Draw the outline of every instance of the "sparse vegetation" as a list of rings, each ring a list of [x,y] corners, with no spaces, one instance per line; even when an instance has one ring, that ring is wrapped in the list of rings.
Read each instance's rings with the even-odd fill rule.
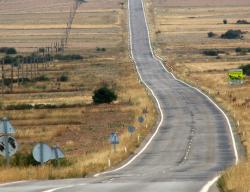
[[[208,35],[209,38],[212,38],[217,36],[218,35],[213,32],[209,32]]]

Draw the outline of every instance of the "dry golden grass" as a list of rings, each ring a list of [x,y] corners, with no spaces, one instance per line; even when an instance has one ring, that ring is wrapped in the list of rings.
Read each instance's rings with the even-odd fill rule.
[[[23,153],[30,152],[35,143],[42,141],[52,145],[59,145],[65,153],[66,158],[73,164],[69,166],[52,169],[50,164],[40,167],[0,167],[0,182],[12,181],[26,179],[47,179],[71,177],[82,177],[88,174],[101,171],[108,168],[108,159],[110,159],[113,167],[131,155],[145,137],[150,134],[155,124],[157,113],[151,98],[140,83],[133,65],[129,58],[127,48],[126,9],[121,9],[118,1],[114,0],[103,3],[94,0],[80,8],[76,16],[66,53],[83,55],[84,59],[80,61],[64,62],[56,62],[44,71],[41,64],[39,74],[45,74],[50,78],[50,82],[42,82],[28,83],[20,86],[14,84],[14,94],[7,94],[0,98],[0,105],[4,106],[22,104],[79,104],[79,106],[65,108],[49,109],[15,110],[0,110],[0,117],[6,116],[10,118],[12,123],[17,130],[15,137],[20,145],[19,151]],[[69,1],[55,0],[50,1],[51,6],[44,6],[40,1],[35,0],[40,7],[40,11],[37,13],[36,3],[24,6],[25,0],[19,8],[7,3],[4,10],[0,5],[0,21],[4,21],[2,25],[15,29],[22,28],[28,28],[17,30],[0,29],[0,48],[7,45],[17,47],[19,51],[27,54],[32,51],[34,47],[39,47],[60,39],[64,31],[64,27],[70,6]],[[106,83],[115,89],[119,99],[111,104],[96,105],[92,104],[92,95],[94,90]],[[110,133],[114,131],[118,133],[121,142],[117,147],[117,152],[113,153],[108,140]],[[56,79],[66,71],[70,81],[62,82],[59,89],[56,84]],[[141,126],[136,119],[142,114],[145,108],[149,109],[145,123]],[[127,125],[133,125],[138,129],[132,137],[127,132]],[[97,46],[106,48],[105,52],[100,53],[95,51]],[[10,66],[4,69],[10,74]],[[137,140],[138,133],[141,139],[139,144]],[[66,12],[57,13],[59,8]],[[16,68],[13,75],[17,76]],[[16,14],[11,14],[14,9]],[[126,146],[128,152],[124,152]],[[36,23],[33,19],[41,22]]]
[[[250,6],[240,7],[232,7],[228,6],[216,7],[174,7],[160,6],[164,3],[154,0],[147,2],[150,26],[151,30],[151,37],[153,40],[156,52],[165,58],[168,66],[171,65],[176,75],[180,78],[200,88],[204,91],[208,93],[223,107],[225,111],[231,115],[235,122],[236,127],[242,143],[246,150],[246,159],[242,160],[238,165],[230,168],[224,172],[222,178],[219,183],[224,191],[242,192],[246,192],[250,191],[250,135],[250,94],[250,79],[248,76],[244,85],[238,86],[230,86],[228,82],[227,71],[230,69],[237,68],[244,64],[249,64],[250,54],[235,54],[235,48],[240,47],[249,47],[250,39],[249,33],[250,29],[250,25],[236,25],[235,22],[240,19],[250,20]],[[218,38],[209,39],[206,34],[211,31],[220,35],[229,29],[238,29],[249,32],[245,36],[243,40],[225,40]],[[203,55],[202,52],[205,49],[216,49],[223,50],[226,54],[220,54],[217,58]],[[229,23],[227,26],[222,23],[223,19],[227,19]]]

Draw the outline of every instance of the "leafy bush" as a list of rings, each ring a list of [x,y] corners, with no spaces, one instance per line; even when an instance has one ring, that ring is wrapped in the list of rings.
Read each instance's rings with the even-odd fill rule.
[[[111,103],[111,102],[116,100],[117,98],[117,96],[113,90],[108,88],[109,87],[103,86],[105,87],[102,87],[94,91],[94,96],[92,97],[95,104],[107,103]]]
[[[6,52],[6,54],[16,54],[17,52],[15,48],[8,48]]]
[[[20,62],[21,58],[24,62],[25,63],[29,64],[34,62],[35,61],[41,63],[48,62],[46,61],[51,61],[53,57],[52,56],[48,54],[43,57],[44,56],[33,54],[32,54],[28,56],[16,55],[15,57],[11,56],[8,55],[3,58],[4,59],[4,63],[7,64],[14,64],[14,65],[18,63],[19,60]]]
[[[65,82],[67,82],[69,79],[67,74],[65,73],[63,73],[58,79],[58,81]]]
[[[36,162],[31,153],[30,154],[26,154],[18,152],[18,154],[17,152],[11,160],[11,165],[14,166],[28,166],[33,165],[33,166],[41,164],[37,162]]]
[[[223,21],[224,24],[228,24],[228,22],[225,18]]]
[[[0,47],[0,53],[6,53],[6,52],[8,48],[6,47]]]
[[[101,48],[97,47],[96,50],[98,52],[105,52],[106,50],[106,48]]]
[[[12,54],[16,54],[17,53],[16,49],[11,47],[12,48],[6,47],[1,47],[0,49],[0,53]]]
[[[243,70],[243,72],[245,75],[250,76],[250,64],[246,64],[248,65],[243,65],[239,67],[239,68]]]
[[[47,75],[43,75],[45,74],[42,75],[35,78],[35,81],[49,81],[50,80]]]
[[[228,30],[227,32],[221,35],[221,38],[226,39],[239,39],[243,37],[243,32],[240,30]]]
[[[208,35],[209,38],[215,37],[217,35],[215,33],[211,32],[209,32]]]
[[[34,107],[30,104],[18,104],[14,105],[9,105],[4,108],[7,110],[20,110],[31,109]]]
[[[5,64],[12,64],[16,62],[18,60],[14,57],[12,57],[8,55],[3,58]]]
[[[204,55],[211,56],[217,56],[220,54],[218,53],[222,53],[218,50],[216,49],[211,49],[209,50],[204,50],[203,53]]]
[[[238,24],[250,24],[250,22],[249,22],[246,20],[239,20],[235,23]]]
[[[241,48],[239,47],[235,49],[235,52],[240,53],[245,53],[250,52],[250,48]]]
[[[68,61],[73,60],[80,60],[84,58],[80,55],[75,54],[69,55],[65,55],[57,54],[59,55],[55,55],[54,58],[58,60]]]

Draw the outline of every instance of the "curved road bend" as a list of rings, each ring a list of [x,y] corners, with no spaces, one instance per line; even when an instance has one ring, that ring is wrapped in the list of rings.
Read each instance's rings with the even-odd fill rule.
[[[160,62],[153,58],[149,43],[148,33],[141,0],[129,0],[131,34],[132,42],[132,52],[139,72],[143,80],[154,92],[160,104],[164,116],[162,124],[158,132],[155,136],[151,143],[142,154],[126,167],[118,171],[102,175],[95,178],[63,180],[55,181],[32,181],[3,186],[0,186],[0,192],[39,192],[43,191],[50,192],[56,191],[61,192],[125,192],[129,191],[138,192],[198,192],[209,180],[215,176],[226,167],[234,163],[235,155],[227,121],[223,115],[207,98],[188,86],[174,79],[171,74],[167,73],[163,68]]]

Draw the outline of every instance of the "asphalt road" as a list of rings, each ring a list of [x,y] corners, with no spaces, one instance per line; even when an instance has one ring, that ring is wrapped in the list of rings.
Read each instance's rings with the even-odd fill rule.
[[[234,148],[227,121],[221,111],[204,96],[196,90],[179,81],[175,80],[171,74],[165,71],[160,62],[153,57],[149,44],[147,28],[144,16],[142,4],[140,0],[130,0],[129,6],[130,12],[131,37],[132,43],[132,53],[142,79],[153,91],[161,107],[163,116],[162,121],[157,133],[148,146],[137,158],[124,168],[114,172],[104,174],[97,177],[82,179],[77,179],[53,181],[32,181],[0,186],[0,192],[39,192],[43,191],[50,192],[56,191],[65,192],[123,192],[127,191],[146,192],[198,192],[205,184],[228,166],[233,164],[235,160]]]

